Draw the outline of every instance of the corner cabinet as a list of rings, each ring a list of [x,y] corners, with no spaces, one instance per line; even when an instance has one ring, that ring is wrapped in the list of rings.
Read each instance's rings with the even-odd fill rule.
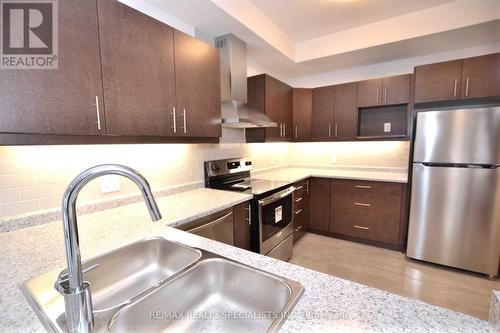
[[[273,121],[277,123],[277,127],[257,128],[250,128],[246,130],[246,136],[247,142],[284,141],[291,141],[293,136],[292,115],[292,88],[288,85],[267,74],[262,74],[247,78],[247,91],[248,105],[267,115]]]
[[[312,114],[313,96],[312,89],[300,88],[293,88],[292,93],[293,134],[293,141],[309,141],[311,138],[311,122]]]
[[[115,0],[80,1],[66,0],[59,3],[59,68],[54,70],[2,70],[0,74],[0,144],[89,143],[117,143],[150,142],[148,138],[155,138],[156,142],[191,142],[190,138],[199,138],[196,142],[217,142],[221,134],[220,113],[220,86],[219,57],[217,49],[180,32]]]
[[[332,128],[334,120],[334,86],[327,86],[313,89],[312,112],[312,125],[311,132],[312,140],[317,141],[328,141],[332,139]]]

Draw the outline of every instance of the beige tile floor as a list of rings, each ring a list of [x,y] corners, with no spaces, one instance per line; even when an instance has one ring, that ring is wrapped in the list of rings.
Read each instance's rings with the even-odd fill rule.
[[[482,275],[443,267],[406,258],[403,253],[371,246],[308,233],[299,240],[294,247],[294,253],[290,262],[305,267],[366,285],[427,302],[484,319],[488,319],[492,289],[500,290],[500,277],[493,281]]]

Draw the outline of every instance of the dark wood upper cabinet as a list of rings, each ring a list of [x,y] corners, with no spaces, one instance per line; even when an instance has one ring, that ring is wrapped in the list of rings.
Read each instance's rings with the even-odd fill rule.
[[[313,100],[311,134],[313,140],[331,140],[333,135],[334,115],[334,86],[327,86],[313,89]]]
[[[250,225],[249,221],[250,217],[249,212],[250,206],[250,202],[244,202],[233,207],[234,239],[234,245],[237,247],[248,250],[251,250],[251,242]]]
[[[221,109],[220,86],[220,69],[219,50],[199,40],[174,29],[175,82],[176,86],[176,125],[177,133],[184,136],[199,137],[221,137]]]
[[[101,52],[102,73],[108,134],[123,135],[143,135],[166,136],[174,135],[173,117],[176,104],[175,93],[173,29],[168,26],[145,15],[117,1],[98,0],[99,20],[99,28]]]
[[[105,132],[106,126],[102,95],[97,14],[96,1],[66,0],[58,2],[59,32],[58,69],[0,70],[0,132],[7,133],[29,133],[75,135],[98,135]],[[96,108],[96,97],[100,106],[99,114]],[[97,119],[99,115],[99,126]]]
[[[309,178],[309,207],[310,211],[309,220],[309,227],[312,229],[317,231],[328,232],[330,225],[330,194],[331,188],[330,183],[330,179],[320,178]]]
[[[384,105],[407,104],[410,100],[410,88],[411,74],[405,74],[396,76],[384,77],[382,80],[382,92],[381,103]]]
[[[445,62],[420,66],[415,68],[415,103],[437,101],[454,100],[460,98],[462,68],[462,60],[454,60]]]
[[[346,84],[336,85],[334,89],[334,101],[335,99],[334,108],[335,112],[334,113],[335,124],[334,129],[334,140],[352,140],[356,139],[358,126],[357,119],[357,110],[356,106],[357,96],[357,87],[356,83],[348,83]]]
[[[461,98],[475,98],[496,96],[500,96],[500,53],[464,59],[463,61],[461,89]]]
[[[306,141],[311,139],[311,129],[312,107],[313,100],[312,93],[312,89],[300,88],[293,88],[292,95],[293,124],[293,139],[299,141]]]
[[[278,124],[278,127],[256,128],[246,129],[246,137],[248,142],[279,141],[290,141],[293,135],[292,124],[292,88],[288,85],[266,74],[261,74],[247,79],[247,94],[248,104],[254,108],[266,114],[270,119]]]
[[[357,107],[368,107],[384,105],[403,104],[409,103],[410,95],[410,74],[403,74],[405,75],[400,75],[357,82],[358,86]]]
[[[382,79],[374,79],[370,80],[359,81],[357,84],[357,107],[367,107],[380,105],[381,101]]]

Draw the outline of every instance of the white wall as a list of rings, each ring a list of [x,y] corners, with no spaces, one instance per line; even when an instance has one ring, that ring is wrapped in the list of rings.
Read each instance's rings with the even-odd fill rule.
[[[288,84],[294,87],[312,88],[349,82],[353,82],[368,79],[401,74],[412,73],[415,66],[470,57],[500,52],[500,43],[496,44],[483,45],[469,48],[440,53],[436,53],[424,56],[402,59],[394,61],[379,63],[366,66],[354,67],[342,70],[323,73],[315,75],[299,77],[287,80]]]

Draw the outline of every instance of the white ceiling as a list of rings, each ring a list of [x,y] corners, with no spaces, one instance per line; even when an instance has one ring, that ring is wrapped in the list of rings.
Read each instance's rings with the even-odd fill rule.
[[[452,0],[251,0],[252,3],[280,27],[295,42],[302,41],[348,29],[416,11],[454,1]]]
[[[359,79],[386,75],[380,72],[367,70],[373,65],[382,63],[386,66],[372,66],[384,70],[391,75],[409,71],[415,65],[500,51],[500,0],[280,0],[119,0],[183,31],[208,39],[228,33],[232,33],[247,43],[248,57],[248,70],[250,75],[265,72],[293,85],[313,86],[330,82],[336,83],[343,78],[347,81]],[[340,14],[334,12],[333,8],[355,4],[362,9],[343,20],[337,19]],[[301,22],[293,24],[293,16],[301,11],[307,13],[308,24]],[[279,7],[284,8],[279,15],[270,13]],[[315,37],[298,41],[308,34]],[[284,24],[295,25],[294,32]],[[351,72],[351,78],[339,74]],[[391,8],[383,10],[379,9],[390,4]],[[345,8],[339,12],[353,11]]]

